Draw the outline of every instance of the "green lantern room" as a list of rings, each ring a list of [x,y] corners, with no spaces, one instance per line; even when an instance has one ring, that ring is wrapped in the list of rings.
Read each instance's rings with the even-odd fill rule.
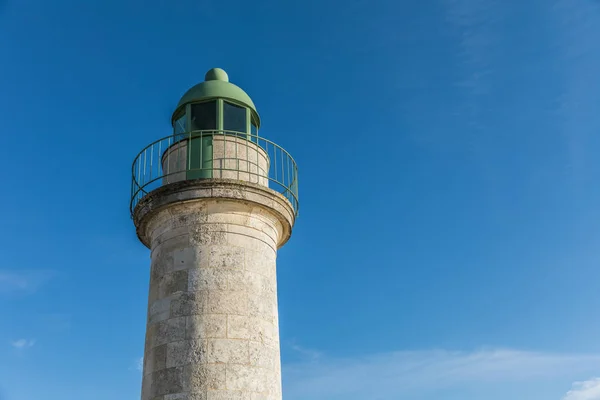
[[[163,169],[168,172],[165,177],[167,183],[185,179],[219,178],[244,180],[268,186],[267,172],[269,168],[268,156],[264,149],[258,145],[258,129],[260,125],[260,119],[253,101],[241,88],[229,82],[227,72],[215,67],[206,73],[205,80],[188,90],[181,99],[172,117],[174,144],[165,154],[163,162]]]
[[[206,73],[204,81],[192,87],[182,96],[171,118],[172,134],[167,137],[154,142],[139,153],[133,164],[133,177],[131,210],[149,192],[161,186],[187,180],[206,179],[230,179],[268,187],[281,193],[297,208],[297,170],[295,162],[288,152],[271,141],[259,136],[261,120],[255,105],[247,93],[236,85],[230,82],[227,73],[219,68],[213,68]]]

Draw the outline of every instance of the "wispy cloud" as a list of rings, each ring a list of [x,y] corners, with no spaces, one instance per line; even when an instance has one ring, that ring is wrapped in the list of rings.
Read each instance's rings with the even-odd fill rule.
[[[445,89],[452,93],[453,99],[444,104],[444,109],[439,111],[440,118],[447,122],[445,126],[432,125],[435,129],[420,129],[411,135],[417,143],[435,151],[456,151],[472,153],[478,162],[485,163],[483,167],[488,168],[487,156],[494,150],[489,120],[494,114],[490,107],[498,89],[498,77],[506,69],[501,65],[504,55],[502,46],[506,46],[505,38],[501,32],[509,6],[501,0],[440,0],[440,4],[444,19],[443,30],[448,33],[439,38],[441,42],[451,39],[453,54],[447,60],[448,64],[445,68],[452,79],[447,82],[449,86]]]
[[[22,338],[24,339],[19,339],[12,342],[11,343],[12,347],[16,348],[17,349],[25,349],[33,347],[35,345],[36,341],[35,339],[26,339]]]
[[[140,358],[137,358],[133,361],[132,366],[129,367],[129,370],[143,371],[143,366],[144,358],[142,357],[138,357]]]
[[[600,355],[556,354],[518,351],[507,349],[484,349],[471,352],[433,351],[393,352],[354,358],[330,358],[323,356],[316,362],[300,362],[284,366],[284,388],[289,400],[310,398],[314,400],[351,399],[369,398],[383,400],[433,393],[439,390],[447,390],[461,386],[489,385],[511,383],[531,383],[538,379],[563,378],[572,379],[572,374],[587,374],[597,369],[600,364]],[[568,400],[588,400],[587,397],[567,397]],[[562,395],[558,393],[556,398]]]
[[[596,161],[594,149],[596,133],[600,127],[600,120],[594,117],[597,111],[595,106],[600,100],[600,78],[597,73],[600,66],[600,43],[596,39],[600,33],[600,3],[591,1],[554,0],[549,8],[549,15],[553,22],[553,31],[556,38],[557,55],[554,62],[561,67],[558,77],[563,89],[558,99],[559,104],[558,113],[563,123],[563,133],[568,162],[567,168],[574,185],[573,189],[578,198],[584,194],[587,186],[586,177],[589,176],[590,164]]]
[[[581,382],[575,382],[572,389],[564,396],[562,400],[600,400],[600,378],[594,378],[589,380]]]
[[[289,348],[293,350],[297,354],[299,355],[302,360],[309,361],[316,361],[320,359],[323,354],[322,352],[299,345],[293,340],[288,343]]]
[[[314,350],[304,348],[298,345],[291,345],[291,348],[305,357],[311,360],[317,360],[321,357],[322,353]]]
[[[444,0],[447,23],[453,28],[457,42],[456,70],[460,77],[455,84],[460,90],[460,94],[455,105],[450,105],[460,117],[464,128],[460,138],[450,135],[450,141],[455,141],[468,151],[477,164],[479,173],[483,175],[487,189],[494,194],[498,192],[498,178],[501,174],[502,165],[496,162],[495,157],[497,153],[498,143],[502,138],[495,132],[491,123],[494,113],[493,107],[499,88],[498,82],[505,70],[502,62],[506,55],[506,49],[510,43],[504,35],[503,26],[506,22],[507,13],[510,8],[504,0]]]
[[[14,293],[31,294],[36,292],[41,286],[45,284],[55,275],[52,271],[44,270],[32,270],[24,271],[4,270],[0,270],[0,294],[9,294]]]

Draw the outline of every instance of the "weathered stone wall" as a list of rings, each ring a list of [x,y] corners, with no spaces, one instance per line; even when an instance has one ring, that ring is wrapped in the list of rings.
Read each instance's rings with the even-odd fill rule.
[[[181,141],[174,143],[166,149],[162,157],[162,176],[163,174],[162,183],[165,185],[170,183],[182,181],[186,179],[186,172],[188,163],[187,156],[188,149],[187,148],[188,140],[181,140]]]
[[[281,377],[276,286],[276,252],[281,223],[264,208],[231,200],[200,199],[196,201],[173,204],[152,215],[147,227],[151,241],[151,271],[143,375],[142,400],[281,400]]]
[[[213,178],[235,179],[248,182],[256,183],[268,187],[268,180],[269,160],[264,149],[246,139],[232,136],[215,135],[213,141]]]

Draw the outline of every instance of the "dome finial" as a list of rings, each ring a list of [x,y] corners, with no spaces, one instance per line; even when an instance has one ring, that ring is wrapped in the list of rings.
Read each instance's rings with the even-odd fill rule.
[[[222,69],[220,68],[213,68],[207,72],[205,76],[205,81],[218,80],[222,81],[229,82],[228,74]]]

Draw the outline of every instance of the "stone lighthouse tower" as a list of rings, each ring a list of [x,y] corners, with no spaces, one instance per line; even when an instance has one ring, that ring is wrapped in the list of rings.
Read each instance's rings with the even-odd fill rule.
[[[260,117],[252,100],[242,89],[231,83],[226,72],[218,68],[208,71],[205,81],[187,90],[173,113],[171,135],[152,143],[140,152],[133,162],[131,212],[139,240],[151,250],[151,266],[141,400],[282,400],[276,271],[276,252],[290,237],[298,209],[297,170],[294,160],[284,149],[259,135]]]

